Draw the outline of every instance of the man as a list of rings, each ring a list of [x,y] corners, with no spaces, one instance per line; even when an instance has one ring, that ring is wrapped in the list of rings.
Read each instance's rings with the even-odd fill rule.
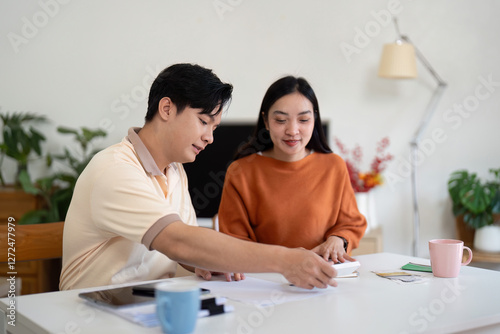
[[[144,128],[132,128],[121,142],[102,151],[94,157],[78,180],[66,219],[63,244],[63,264],[60,283],[61,290],[173,277],[178,262],[195,271],[197,275],[209,280],[213,272],[277,272],[282,274],[293,284],[306,288],[336,286],[334,269],[324,259],[310,251],[247,242],[204,228],[197,227],[195,214],[188,191],[186,175],[181,163],[192,162],[207,145],[213,142],[213,132],[220,123],[223,108],[231,98],[232,86],[221,82],[213,72],[197,65],[177,64],[164,69],[152,83]]]

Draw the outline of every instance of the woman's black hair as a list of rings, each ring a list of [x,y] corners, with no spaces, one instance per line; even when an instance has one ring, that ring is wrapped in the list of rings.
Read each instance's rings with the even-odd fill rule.
[[[332,151],[327,142],[323,129],[320,116],[318,102],[315,94],[312,88],[304,78],[291,76],[286,76],[273,83],[268,89],[263,99],[259,113],[258,121],[253,133],[248,142],[241,146],[235,156],[235,160],[258,152],[267,150],[273,147],[273,143],[270,137],[269,131],[266,128],[265,121],[268,117],[271,106],[279,99],[286,95],[298,92],[309,100],[313,104],[314,122],[314,127],[312,136],[306,147],[320,153],[331,153]]]
[[[202,109],[202,114],[211,114],[216,107],[217,110],[214,116],[220,113],[231,98],[233,88],[231,84],[224,83],[210,70],[194,64],[181,63],[173,65],[163,70],[154,81],[150,90],[148,102],[148,109],[145,118],[146,122],[151,121],[157,112],[160,100],[165,97],[169,97],[176,106],[179,114],[187,107]]]

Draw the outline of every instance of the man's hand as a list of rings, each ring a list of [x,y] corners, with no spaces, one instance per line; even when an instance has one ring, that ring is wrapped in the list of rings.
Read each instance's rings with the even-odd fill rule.
[[[331,264],[326,261],[321,257],[311,251],[297,248],[298,249],[289,249],[286,256],[287,262],[282,264],[284,265],[282,273],[288,281],[296,286],[307,289],[311,289],[315,287],[320,288],[325,288],[329,286],[337,286],[337,282],[333,279],[336,275],[336,271]]]

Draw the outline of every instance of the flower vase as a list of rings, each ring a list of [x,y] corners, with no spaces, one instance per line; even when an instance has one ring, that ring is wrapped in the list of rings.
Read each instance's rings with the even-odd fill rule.
[[[376,214],[376,209],[374,200],[374,196],[372,190],[367,192],[359,192],[355,193],[355,195],[359,212],[364,215],[367,221],[367,228],[365,232],[366,233],[373,229],[377,227],[378,225]]]

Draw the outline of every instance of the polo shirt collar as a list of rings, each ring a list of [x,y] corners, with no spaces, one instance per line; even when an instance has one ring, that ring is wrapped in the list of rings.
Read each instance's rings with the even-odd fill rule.
[[[165,176],[160,170],[154,160],[151,154],[142,141],[138,135],[138,133],[141,128],[137,127],[133,127],[128,130],[128,134],[127,139],[130,141],[134,148],[138,157],[142,164],[146,172],[154,176]],[[170,164],[169,167],[173,167]]]

